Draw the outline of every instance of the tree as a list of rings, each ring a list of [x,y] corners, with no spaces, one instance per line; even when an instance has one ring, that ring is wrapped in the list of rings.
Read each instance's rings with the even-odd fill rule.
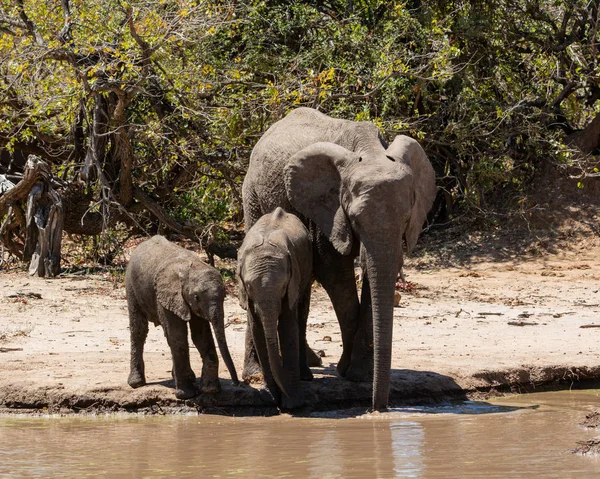
[[[191,217],[189,193],[173,195],[180,187],[206,182],[207,178],[224,179],[226,184],[213,186],[212,203],[228,202],[241,170],[239,162],[208,137],[207,120],[199,109],[206,97],[201,95],[190,98],[203,65],[187,65],[186,44],[198,45],[219,25],[228,23],[233,11],[231,6],[191,2],[140,2],[135,5],[120,1],[64,1],[59,5],[17,1],[0,14],[2,60],[0,70],[4,100],[0,104],[0,147],[39,155],[54,166],[54,172],[67,182],[62,193],[68,198],[66,230],[73,233],[98,234],[117,221],[136,224],[135,213],[145,210],[175,231],[197,240],[201,239],[212,218]]]
[[[196,240],[217,253],[224,221],[241,221],[240,186],[251,149],[269,125],[297,106],[310,106],[338,117],[375,122],[388,140],[400,132],[420,139],[434,164],[442,187],[438,209],[449,216],[457,207],[476,212],[514,206],[514,198],[526,194],[541,167],[551,164],[582,175],[595,174],[592,160],[575,152],[594,153],[599,143],[598,5],[584,0],[402,1],[250,1],[134,0],[37,2],[17,0],[0,9],[0,149],[39,155],[50,164],[65,199],[65,231],[81,234],[100,234],[118,222],[146,231],[156,229],[158,224]]]

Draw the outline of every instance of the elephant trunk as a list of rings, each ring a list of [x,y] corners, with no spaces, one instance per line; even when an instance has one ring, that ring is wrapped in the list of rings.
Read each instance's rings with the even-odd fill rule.
[[[270,304],[260,310],[260,315],[265,335],[265,339],[271,372],[276,383],[285,395],[289,396],[285,383],[285,375],[283,367],[283,362],[279,346],[278,327],[278,323],[281,310],[281,306],[279,301],[275,304]]]
[[[396,252],[380,247],[371,248],[367,246],[366,250],[367,256],[367,271],[371,292],[373,327],[374,366],[372,405],[374,410],[385,410],[388,405],[390,385],[393,323],[393,304],[395,284],[400,262],[390,261],[390,258],[400,258],[401,250]],[[375,255],[371,251],[385,251],[385,255]]]
[[[209,314],[210,321],[212,324],[218,347],[224,362],[230,374],[233,384],[237,386],[239,382],[236,370],[227,345],[225,332],[223,307],[220,305],[214,308]]]

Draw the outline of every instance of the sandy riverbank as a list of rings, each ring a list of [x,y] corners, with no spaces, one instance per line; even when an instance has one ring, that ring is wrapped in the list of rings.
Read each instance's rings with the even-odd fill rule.
[[[466,267],[439,267],[415,260],[408,264],[405,273],[416,289],[403,295],[399,308],[395,308],[392,403],[424,403],[452,398],[479,397],[506,391],[523,392],[544,388],[569,388],[600,379],[600,321],[600,248],[587,246],[544,257],[478,261]],[[192,408],[212,408],[266,413],[274,408],[263,402],[254,386],[233,387],[223,366],[221,372],[223,391],[217,395],[205,395],[188,402],[175,401],[170,373],[170,356],[161,328],[151,328],[146,347],[146,372],[149,385],[135,391],[127,386],[129,337],[124,287],[107,275],[67,275],[51,280],[28,277],[24,272],[1,272],[0,281],[0,412],[18,412],[29,408],[57,410],[159,410],[180,411]],[[308,340],[315,350],[324,351],[324,368],[315,368],[316,380],[306,385],[309,408],[330,408],[369,405],[370,384],[355,384],[336,377],[335,368],[341,349],[341,339],[335,316],[323,290],[315,289],[309,320]],[[242,365],[245,316],[235,297],[228,295],[225,304],[228,342],[239,373]],[[199,353],[191,351],[193,370],[201,372]]]

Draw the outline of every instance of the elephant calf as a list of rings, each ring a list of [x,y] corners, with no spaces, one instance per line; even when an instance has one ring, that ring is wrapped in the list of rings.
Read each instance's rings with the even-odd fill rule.
[[[306,359],[306,325],[309,305],[312,270],[312,246],[307,229],[297,217],[278,208],[272,213],[262,216],[247,233],[238,255],[238,283],[241,306],[248,311],[248,324],[267,387],[278,404],[284,408],[300,407],[303,402],[300,385],[300,379],[309,380],[313,378]]]
[[[223,306],[225,291],[220,272],[201,261],[197,254],[175,245],[161,236],[155,236],[137,247],[131,256],[126,272],[125,281],[129,314],[131,341],[131,363],[128,384],[135,389],[146,384],[143,356],[143,350],[148,331],[149,321],[162,326],[171,351],[173,364],[172,372],[176,387],[175,396],[179,399],[191,398],[197,394],[194,384],[196,377],[190,365],[187,324],[189,323],[192,340],[201,355],[203,364],[200,391],[210,393],[219,392],[221,388],[218,376],[218,358],[208,322],[212,324],[221,355],[229,371],[234,384],[238,383],[237,374],[225,339]]]

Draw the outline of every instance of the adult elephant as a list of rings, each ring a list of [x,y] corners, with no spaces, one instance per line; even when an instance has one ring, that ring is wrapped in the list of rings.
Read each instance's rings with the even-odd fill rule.
[[[388,405],[391,361],[394,286],[403,261],[403,240],[409,251],[414,247],[436,193],[435,174],[426,154],[416,140],[400,135],[386,148],[376,126],[368,122],[357,122],[335,119],[310,108],[298,108],[271,126],[255,146],[243,185],[243,200],[246,228],[250,228],[261,216],[279,207],[300,217],[309,229],[314,248],[314,278],[323,285],[331,300],[341,328],[343,351],[337,366],[339,374],[353,381],[365,381],[373,378],[372,409],[385,409]],[[251,336],[247,332],[244,377],[252,374],[258,366],[252,351]],[[360,253],[364,270],[360,303],[357,294],[354,273],[354,258]]]

